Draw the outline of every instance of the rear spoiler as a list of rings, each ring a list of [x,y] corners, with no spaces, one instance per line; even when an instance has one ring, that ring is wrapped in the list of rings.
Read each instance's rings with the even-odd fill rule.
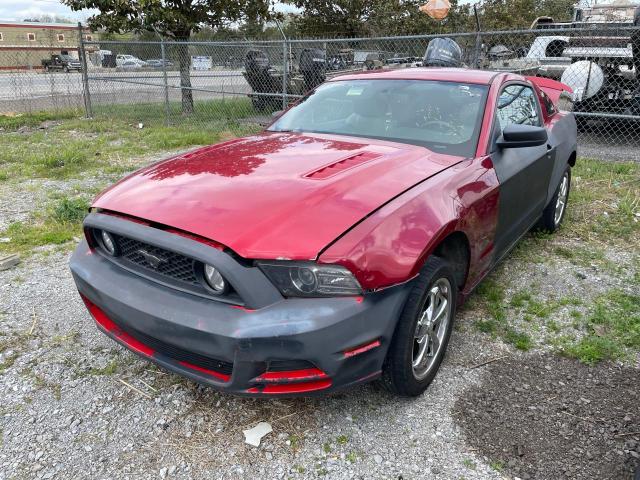
[[[547,78],[541,77],[527,76],[526,79],[533,83],[542,90],[550,96],[553,92],[557,97],[563,90],[569,93],[573,93],[573,89],[569,86],[565,84],[558,81]]]
[[[556,106],[562,110],[573,110],[573,89],[569,86],[558,81],[542,77],[527,76],[526,79],[532,83],[546,94]]]

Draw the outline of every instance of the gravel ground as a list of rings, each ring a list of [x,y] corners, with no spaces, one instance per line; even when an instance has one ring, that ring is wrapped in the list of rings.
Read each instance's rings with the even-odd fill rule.
[[[637,464],[638,436],[615,436],[639,430],[638,389],[640,365],[605,364],[595,369],[551,354],[549,322],[528,319],[518,310],[509,309],[509,321],[533,334],[533,350],[526,354],[472,327],[488,313],[474,305],[464,307],[458,316],[448,354],[439,375],[425,395],[416,399],[396,399],[372,384],[342,394],[320,399],[272,400],[243,399],[221,394],[159,369],[122,348],[97,331],[75,289],[67,266],[69,252],[46,248],[0,276],[0,480],[42,478],[71,479],[179,478],[190,479],[233,478],[396,478],[474,479],[625,478]],[[629,288],[624,279],[633,274],[633,260],[628,253],[611,250],[606,256],[618,266],[613,272],[602,262],[579,264],[563,259],[510,258],[494,273],[508,283],[506,299],[526,287],[545,302],[569,295],[587,302],[610,288]],[[0,226],[28,217],[53,191],[92,188],[111,179],[103,178],[68,182],[36,182],[4,185],[0,197]],[[269,421],[274,429],[257,448],[245,444],[242,430]],[[572,328],[568,305],[553,311],[554,328]],[[565,247],[578,240],[562,240]]]
[[[1,425],[4,445],[0,454],[0,478],[156,478],[170,475],[179,478],[302,478],[327,475],[331,478],[454,478],[481,479],[501,478],[486,461],[465,445],[450,413],[455,402],[464,389],[480,380],[481,370],[468,368],[495,354],[495,347],[476,342],[473,337],[456,333],[448,359],[428,394],[414,400],[397,399],[373,386],[364,386],[345,394],[321,399],[283,400],[241,399],[218,393],[157,369],[117,345],[95,329],[76,292],[67,267],[68,256],[57,253],[0,274],[0,323],[5,341],[12,340],[12,346],[2,354],[3,361],[14,360],[0,377]],[[244,444],[242,430],[261,421],[270,421],[274,429],[257,449]]]
[[[622,138],[619,142],[611,141],[606,142],[600,141],[592,135],[583,135],[579,141],[579,155],[583,157],[608,161],[631,161],[640,162],[640,148],[637,148],[637,145],[630,144],[630,140]]]
[[[632,478],[635,468],[640,465],[640,369],[601,364],[594,368],[585,368],[573,361],[549,356],[528,355],[497,362],[489,366],[481,385],[471,387],[456,403],[455,415],[473,445],[481,452],[492,457],[509,471],[522,478],[585,479],[618,479]]]

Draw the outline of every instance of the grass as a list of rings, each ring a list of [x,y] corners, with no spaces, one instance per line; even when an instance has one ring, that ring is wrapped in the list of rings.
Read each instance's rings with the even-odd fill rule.
[[[573,182],[566,218],[559,232],[553,235],[538,232],[527,235],[515,248],[507,262],[519,262],[524,269],[533,268],[533,264],[544,264],[546,268],[553,268],[558,262],[567,262],[578,267],[575,271],[577,277],[581,270],[598,271],[624,278],[624,283],[640,287],[640,163],[610,163],[580,158],[572,171]],[[605,360],[627,357],[631,353],[640,351],[638,311],[638,297],[616,289],[597,298],[580,298],[570,295],[551,297],[547,294],[539,294],[537,285],[530,285],[508,296],[506,283],[499,269],[482,282],[469,302],[471,308],[478,308],[485,314],[474,322],[474,327],[479,331],[503,340],[521,350],[528,350],[536,346],[531,336],[545,326],[548,337],[536,334],[536,341],[546,341],[559,347],[562,353],[590,364]],[[633,267],[629,273],[628,262],[619,262],[606,253],[613,249],[632,259]],[[569,329],[556,318],[562,313],[572,325]]]
[[[57,115],[41,113],[17,116],[0,116],[0,127],[5,130],[0,136],[0,182],[17,181],[29,178],[46,178],[59,179],[78,178],[98,172],[120,174],[135,168],[134,158],[147,156],[153,153],[211,144],[225,139],[259,130],[256,125],[243,123],[243,118],[254,113],[247,98],[229,100],[214,100],[198,104],[196,113],[188,119],[176,118],[176,125],[162,125],[163,107],[156,104],[139,105],[122,105],[99,108],[94,119],[88,120],[70,112]],[[45,129],[32,129],[44,120],[60,120],[59,124]],[[20,131],[21,127],[27,127],[28,131]]]
[[[0,137],[0,188],[3,182],[18,182],[32,178],[65,179],[99,178],[103,175],[120,176],[140,166],[136,159],[147,157],[151,154],[209,144],[257,131],[257,125],[241,123],[242,117],[255,114],[246,98],[227,100],[215,100],[197,103],[196,113],[187,120],[171,126],[163,125],[164,106],[156,104],[140,105],[122,105],[98,108],[94,120],[79,118],[77,112],[45,113],[11,116],[0,116],[0,126],[4,131]],[[82,235],[81,222],[89,208],[89,194],[98,193],[84,188],[85,196],[57,196],[44,208],[34,212],[29,221],[11,223],[0,235],[11,239],[9,243],[0,243],[0,253],[9,252],[27,255],[35,248],[50,245],[63,245]],[[47,120],[57,120],[56,125],[43,129],[32,129]],[[172,112],[177,114],[179,106],[172,105]]]
[[[10,243],[0,243],[0,252],[18,252],[24,255],[29,254],[34,248],[52,245],[63,245],[82,235],[81,223],[89,208],[88,199],[79,197],[73,198],[62,197],[49,205],[44,209],[33,214],[32,218],[27,222],[15,222],[11,224],[4,230],[0,232],[0,237],[10,237]]]
[[[624,292],[618,289],[614,289],[599,297],[595,301],[591,312],[587,315],[582,324],[584,335],[578,338],[565,339],[561,346],[561,351],[567,356],[579,359],[581,362],[592,365],[603,360],[613,360],[625,357],[640,351],[640,296]]]
[[[568,236],[577,237],[586,242],[591,249],[604,244],[609,245],[614,244],[636,249],[640,248],[640,219],[635,216],[640,210],[640,164],[632,162],[620,162],[612,163],[580,158],[572,172],[573,176],[564,234]]]

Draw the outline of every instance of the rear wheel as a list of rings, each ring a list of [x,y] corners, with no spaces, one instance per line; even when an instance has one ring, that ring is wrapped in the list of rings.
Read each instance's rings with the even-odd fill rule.
[[[541,218],[537,226],[539,229],[553,233],[559,228],[564,218],[569,197],[571,178],[571,167],[567,166],[556,192],[547,206],[544,210]]]
[[[402,396],[417,396],[424,392],[434,378],[444,357],[449,340],[456,309],[457,289],[453,272],[447,261],[433,255],[424,266],[411,292],[398,322],[383,369],[382,383],[389,391]]]

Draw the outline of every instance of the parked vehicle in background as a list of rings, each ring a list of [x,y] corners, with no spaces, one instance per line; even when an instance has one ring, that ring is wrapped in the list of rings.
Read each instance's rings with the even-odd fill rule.
[[[182,154],[136,172],[99,195],[84,222],[85,237],[71,259],[71,270],[81,296],[101,331],[138,354],[172,371],[222,391],[251,396],[303,395],[331,392],[380,378],[387,388],[398,395],[419,396],[433,380],[444,357],[458,306],[534,225],[553,233],[564,220],[577,144],[574,114],[558,110],[558,98],[568,87],[556,81],[504,73],[453,68],[414,68],[341,75],[315,88],[263,132]],[[266,58],[254,51],[250,59],[268,69]]]
[[[53,54],[50,59],[42,60],[43,69],[48,72],[53,71],[62,71],[66,72],[75,71],[82,71],[82,64],[78,59],[71,56],[67,54]]]
[[[136,64],[138,67],[142,67],[147,66],[146,62],[132,55],[126,54],[118,54],[116,57],[116,66],[120,67],[124,66],[125,62],[129,63],[128,64],[129,68],[131,68],[132,64]]]
[[[166,68],[173,67],[174,63],[168,60],[158,59],[148,59],[147,61],[146,59],[147,66],[154,68],[163,68],[163,66]]]
[[[137,62],[130,60],[125,60],[120,66],[120,68],[127,70],[135,70],[143,68],[143,66],[138,62]]]
[[[385,64],[389,66],[402,67],[418,67],[423,65],[423,59],[419,57],[414,57],[408,56],[406,57],[393,57],[386,60]]]

